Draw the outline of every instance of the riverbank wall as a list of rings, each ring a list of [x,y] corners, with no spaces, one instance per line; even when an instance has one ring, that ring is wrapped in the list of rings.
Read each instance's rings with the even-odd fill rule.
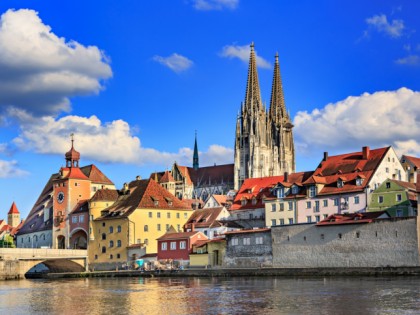
[[[377,268],[255,268],[209,269],[174,270],[148,271],[127,270],[115,271],[101,271],[77,273],[52,273],[32,275],[28,275],[29,278],[62,279],[63,278],[88,278],[103,277],[107,278],[122,277],[225,277],[284,277],[314,277],[369,276],[420,276],[420,267],[379,267]]]

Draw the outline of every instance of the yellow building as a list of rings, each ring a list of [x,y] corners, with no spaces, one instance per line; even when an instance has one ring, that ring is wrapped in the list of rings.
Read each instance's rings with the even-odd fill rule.
[[[135,244],[144,244],[147,254],[157,254],[157,243],[156,239],[163,235],[171,226],[180,232],[193,211],[190,207],[167,191],[152,179],[142,180],[139,179],[124,185],[123,189],[119,191],[116,200],[109,206],[100,211],[101,207],[107,202],[111,202],[112,196],[105,198],[94,198],[90,201],[92,214],[97,216],[98,210],[102,213],[93,220],[89,248],[89,260],[91,264],[107,263],[116,264],[123,263],[132,259],[127,254],[129,246]]]
[[[226,250],[226,243],[225,239],[219,239],[206,240],[193,245],[193,252],[190,256],[190,266],[195,267],[204,267],[208,266],[213,267],[222,266]]]

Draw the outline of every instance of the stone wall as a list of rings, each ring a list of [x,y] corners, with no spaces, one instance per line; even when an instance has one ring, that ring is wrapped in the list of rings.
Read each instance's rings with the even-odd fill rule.
[[[253,232],[252,229],[249,233],[226,234],[226,242],[227,246],[223,264],[224,267],[272,267],[272,244],[270,231],[258,232]],[[257,237],[263,237],[263,244],[256,244]],[[244,245],[244,241],[245,237],[250,239],[249,245]],[[236,239],[239,245],[233,245],[233,240]]]
[[[351,267],[378,267],[419,266],[419,256],[417,236],[417,218],[395,218],[393,219],[381,219],[371,223],[363,224],[349,224],[325,226],[318,226],[311,224],[272,227],[273,247],[273,267],[284,268]]]

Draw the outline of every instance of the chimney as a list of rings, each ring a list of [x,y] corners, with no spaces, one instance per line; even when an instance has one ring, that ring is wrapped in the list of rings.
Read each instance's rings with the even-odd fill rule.
[[[137,175],[136,178],[136,180],[141,180],[141,176]]]
[[[284,172],[284,180],[282,181],[287,182],[288,182],[288,172]]]
[[[369,159],[370,151],[370,150],[369,146],[364,146],[362,149],[363,159],[365,160]]]
[[[191,232],[194,232],[195,230],[195,224],[193,223],[191,223]]]
[[[324,152],[323,162],[324,160],[325,162],[328,158],[328,152]]]

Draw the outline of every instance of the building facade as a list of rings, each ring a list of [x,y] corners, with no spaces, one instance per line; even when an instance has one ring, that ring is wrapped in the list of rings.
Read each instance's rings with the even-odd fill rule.
[[[293,135],[292,129],[293,125],[286,109],[285,104],[279,65],[278,56],[276,54],[269,112],[268,113],[261,99],[257,68],[256,55],[254,49],[254,44],[251,44],[249,67],[245,99],[240,110],[240,114],[237,119],[235,138],[234,171],[234,175],[235,189],[238,190],[246,178],[251,178],[264,177],[280,175],[286,172],[291,173],[295,171],[295,155]]]

